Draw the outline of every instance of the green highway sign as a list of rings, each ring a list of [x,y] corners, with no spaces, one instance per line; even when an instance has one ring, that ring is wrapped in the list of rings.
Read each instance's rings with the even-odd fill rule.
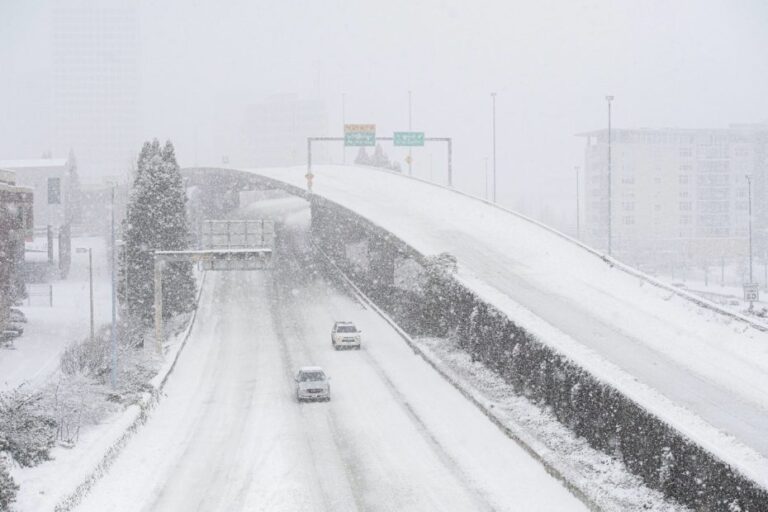
[[[424,146],[424,132],[394,132],[394,146]]]
[[[344,129],[344,142],[345,146],[376,146],[375,124],[345,124]]]

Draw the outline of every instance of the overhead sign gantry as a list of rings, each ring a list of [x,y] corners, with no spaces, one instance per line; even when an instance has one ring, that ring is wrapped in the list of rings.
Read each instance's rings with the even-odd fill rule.
[[[305,176],[307,180],[307,188],[311,193],[314,176],[312,169],[312,142],[343,142],[345,147],[374,147],[378,141],[392,141],[395,146],[402,147],[417,147],[424,146],[426,142],[445,142],[447,146],[447,178],[448,186],[452,186],[452,139],[448,137],[425,137],[424,132],[394,132],[393,137],[376,137],[376,124],[344,124],[344,137],[307,137],[307,156],[307,172]]]

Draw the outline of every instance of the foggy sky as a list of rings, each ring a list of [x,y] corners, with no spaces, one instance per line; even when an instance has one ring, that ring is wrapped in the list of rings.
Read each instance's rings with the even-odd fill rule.
[[[768,121],[768,4],[762,0],[722,1],[470,1],[291,1],[141,0],[141,138],[172,138],[182,165],[219,163],[223,154],[237,154],[244,109],[272,94],[291,93],[327,101],[330,135],[341,135],[341,93],[346,93],[347,122],[376,123],[379,134],[407,128],[407,91],[412,90],[414,129],[454,139],[455,185],[476,194],[483,194],[484,159],[491,154],[491,91],[497,92],[498,187],[500,201],[540,217],[547,208],[561,217],[572,213],[574,201],[574,166],[583,164],[583,141],[573,134],[606,126],[605,94],[614,94],[614,127],[726,127],[729,123]],[[50,31],[53,0],[0,0],[0,159],[37,157],[50,146],[51,79]],[[416,152],[415,173],[428,175],[427,155]]]

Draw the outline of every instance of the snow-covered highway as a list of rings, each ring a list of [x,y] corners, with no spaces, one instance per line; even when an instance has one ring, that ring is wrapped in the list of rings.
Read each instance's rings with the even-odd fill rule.
[[[438,510],[585,510],[584,506],[524,451],[501,432],[410,349],[382,319],[318,278],[304,252],[306,219],[284,234],[276,255],[276,268],[270,273],[209,273],[193,332],[166,387],[166,394],[151,416],[78,509],[82,511],[184,511]],[[331,377],[332,401],[328,403],[296,403],[292,378],[298,366],[320,364]],[[330,326],[338,319],[353,320],[364,330],[363,350],[335,352],[330,345]]]
[[[518,216],[445,188],[364,167],[323,165],[314,167],[314,194],[342,205],[397,236],[425,256],[448,251],[458,259],[458,276],[471,288],[503,310],[517,314],[516,321],[532,317],[532,325],[543,325],[547,334],[541,338],[606,381],[615,380],[616,368],[623,379],[622,391],[731,464],[737,465],[757,480],[766,482],[764,469],[768,463],[768,360],[768,335],[734,319],[703,308],[625,272],[612,267],[583,248]],[[256,174],[300,188],[305,187],[305,167],[250,170]],[[665,400],[649,396],[648,389]]]

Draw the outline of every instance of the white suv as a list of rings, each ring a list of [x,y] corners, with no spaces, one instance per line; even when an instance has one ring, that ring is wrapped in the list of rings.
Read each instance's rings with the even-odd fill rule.
[[[359,350],[361,345],[361,338],[362,332],[358,330],[353,322],[335,322],[332,329],[331,336],[332,345],[336,350],[348,347],[355,348]]]
[[[321,367],[313,366],[306,366],[300,368],[295,378],[296,386],[296,397],[299,402],[306,400],[317,400],[330,401],[330,378],[326,375]]]

